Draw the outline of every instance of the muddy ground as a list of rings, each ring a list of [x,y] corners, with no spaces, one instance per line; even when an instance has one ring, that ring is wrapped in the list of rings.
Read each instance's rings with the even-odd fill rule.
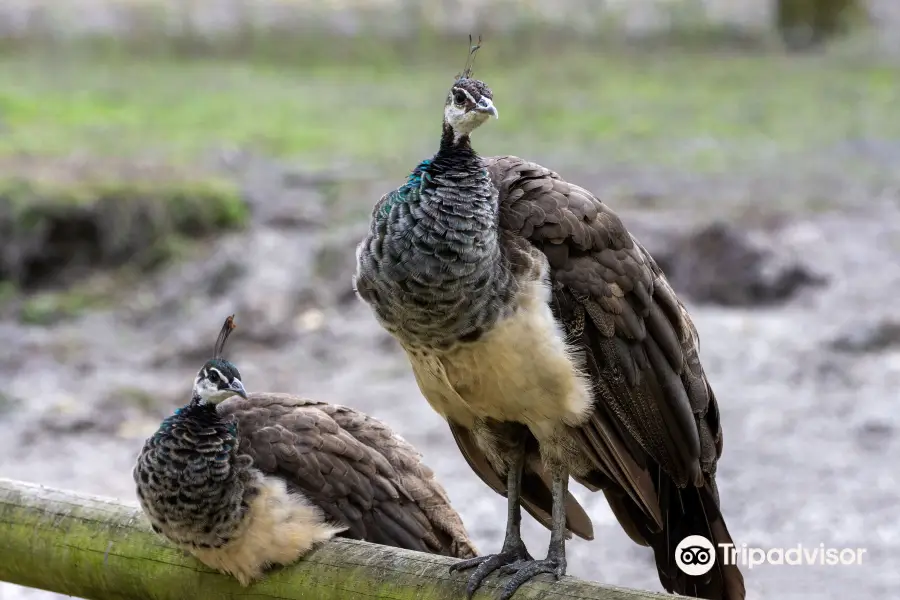
[[[750,598],[798,599],[895,598],[900,594],[900,518],[900,484],[897,474],[900,372],[900,192],[896,182],[867,183],[841,170],[845,150],[835,148],[789,172],[777,166],[751,176],[702,178],[613,168],[571,173],[550,158],[543,162],[600,193],[615,188],[617,199],[610,201],[665,267],[688,304],[701,337],[701,358],[721,404],[725,441],[718,479],[727,523],[737,543],[766,548],[795,546],[866,547],[863,566],[763,566],[744,571]],[[0,321],[0,475],[134,501],[130,469],[144,437],[176,406],[187,401],[193,374],[206,358],[224,315],[236,313],[239,327],[230,350],[249,390],[293,392],[352,406],[378,416],[415,444],[438,474],[482,551],[495,551],[502,541],[504,502],[474,476],[459,455],[446,427],[420,396],[402,353],[353,295],[350,286],[354,249],[362,224],[326,228],[329,205],[318,187],[281,176],[278,167],[252,160],[241,168],[255,216],[249,230],[211,239],[199,255],[154,274],[136,287],[119,290],[119,302],[112,308],[48,326],[25,326],[13,320]],[[620,585],[660,590],[649,550],[633,545],[618,527],[602,497],[575,489],[595,521],[595,542],[570,542],[570,574]],[[342,201],[370,205],[393,183],[374,180]],[[534,554],[543,554],[549,535],[529,519],[526,525],[527,541]],[[56,595],[3,585],[0,600],[49,599]],[[889,173],[900,166],[897,148],[879,148],[877,158]],[[727,216],[727,225],[706,227]]]

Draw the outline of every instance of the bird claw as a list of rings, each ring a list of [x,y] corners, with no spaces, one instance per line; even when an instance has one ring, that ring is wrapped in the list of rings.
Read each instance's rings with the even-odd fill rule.
[[[466,590],[466,600],[471,600],[481,583],[493,572],[499,569],[518,564],[528,564],[535,562],[523,545],[512,550],[468,559],[454,564],[449,568],[452,573],[474,568],[475,570],[469,578]],[[509,600],[507,595],[504,600]]]
[[[548,558],[540,560],[523,560],[503,566],[500,570],[501,575],[512,575],[511,579],[504,585],[499,600],[509,600],[520,587],[535,576],[545,573],[552,574],[556,580],[566,573],[566,563],[565,559]]]

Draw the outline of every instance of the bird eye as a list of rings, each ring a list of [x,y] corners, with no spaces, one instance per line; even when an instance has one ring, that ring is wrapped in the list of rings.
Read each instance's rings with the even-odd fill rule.
[[[457,91],[454,95],[454,103],[458,105],[462,105],[464,104],[466,100],[466,96],[463,92]]]
[[[217,384],[219,383],[220,379],[220,378],[217,372],[213,371],[209,374],[208,378],[212,383]]]

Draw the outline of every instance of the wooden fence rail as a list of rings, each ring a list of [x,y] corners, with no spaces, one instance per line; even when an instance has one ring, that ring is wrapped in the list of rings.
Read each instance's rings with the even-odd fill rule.
[[[234,579],[211,570],[154,534],[139,508],[114,500],[0,478],[0,580],[92,600],[360,600],[462,600],[466,574],[450,574],[448,568],[453,559],[348,540],[337,540],[322,546],[294,565],[272,571],[264,580],[244,589]],[[655,600],[673,597],[605,586],[568,577],[553,585],[543,576],[518,590],[514,600]],[[482,600],[496,598],[500,584],[492,577],[475,598]]]

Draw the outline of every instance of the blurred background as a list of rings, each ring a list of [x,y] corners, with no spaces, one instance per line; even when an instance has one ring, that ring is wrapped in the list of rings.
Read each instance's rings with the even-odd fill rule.
[[[718,478],[725,515],[736,543],[759,547],[867,547],[863,566],[762,566],[744,571],[750,598],[789,599],[900,598],[900,483],[897,476],[900,337],[900,4],[892,0],[552,0],[0,0],[0,475],[135,501],[130,469],[144,439],[172,409],[188,401],[192,377],[209,355],[223,317],[234,312],[239,326],[229,351],[249,390],[291,392],[356,407],[383,419],[419,448],[444,484],[483,553],[502,544],[505,502],[470,473],[444,425],[421,398],[404,356],[350,290],[355,248],[373,204],[437,147],[444,94],[465,61],[468,32],[485,36],[477,73],[491,85],[502,117],[479,130],[475,145],[483,155],[514,154],[536,160],[603,197],[654,254],[690,308],[701,337],[702,361],[721,404],[725,442]],[[570,574],[622,585],[660,591],[650,552],[629,542],[601,497],[575,489],[595,520],[596,541],[570,543]],[[0,584],[1,600],[52,599],[52,594]],[[534,555],[543,555],[550,535],[527,519],[527,541]]]

